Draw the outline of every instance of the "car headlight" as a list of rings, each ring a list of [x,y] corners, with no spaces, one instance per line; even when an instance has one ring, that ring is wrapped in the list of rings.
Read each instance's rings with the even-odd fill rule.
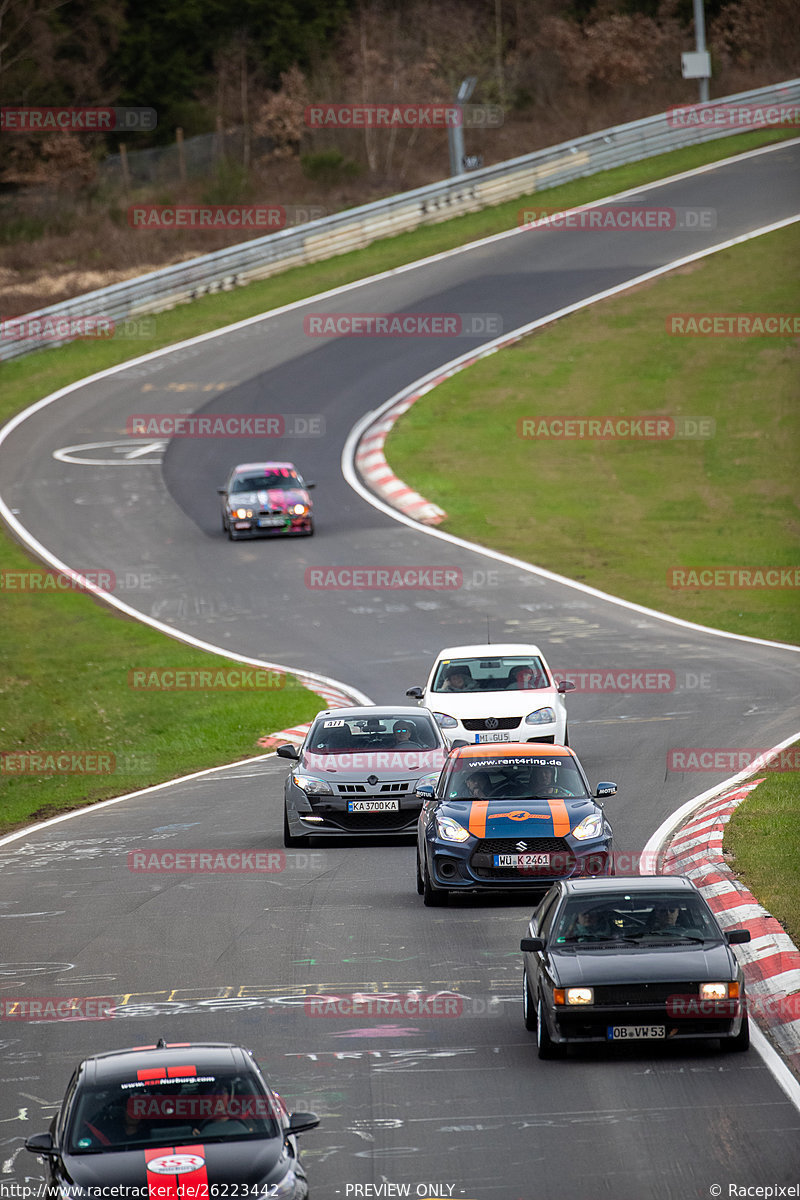
[[[594,995],[593,988],[589,987],[574,987],[572,988],[567,988],[565,998],[566,1004],[573,1005],[594,1004]]]
[[[292,515],[305,515],[308,511],[308,507],[303,504],[299,503],[289,507],[288,512]]]
[[[252,510],[241,507],[233,510],[233,516],[239,519],[245,519],[252,518],[253,514]]]
[[[464,829],[459,823],[452,818],[444,816],[441,817],[437,815],[436,820],[437,831],[440,837],[445,840],[461,843],[465,841],[471,836],[468,830]]]
[[[538,725],[555,722],[556,718],[555,711],[550,707],[545,707],[536,710],[526,716],[525,723],[531,725]]]
[[[582,820],[578,826],[572,831],[572,835],[579,840],[585,840],[600,836],[603,826],[603,815],[599,814],[591,814]]]
[[[699,994],[701,1000],[723,1000],[731,998],[738,998],[739,994],[739,986],[738,982],[731,983],[715,982],[705,983],[700,985]]]
[[[333,795],[332,790],[329,783],[325,780],[312,777],[308,777],[300,774],[293,774],[292,779],[295,785],[309,795]]]
[[[297,1177],[294,1171],[290,1169],[280,1182],[269,1182],[266,1179],[261,1187],[267,1189],[260,1194],[271,1197],[286,1198],[288,1199],[296,1196]]]
[[[442,728],[457,728],[458,722],[452,717],[443,713],[434,712],[433,714],[438,724]]]

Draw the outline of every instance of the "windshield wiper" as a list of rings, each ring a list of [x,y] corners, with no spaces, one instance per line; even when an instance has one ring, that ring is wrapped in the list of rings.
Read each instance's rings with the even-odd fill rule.
[[[686,940],[703,945],[707,939],[679,931],[665,930],[643,930],[626,935],[626,940],[639,940],[650,937],[656,939],[668,938],[671,940]]]

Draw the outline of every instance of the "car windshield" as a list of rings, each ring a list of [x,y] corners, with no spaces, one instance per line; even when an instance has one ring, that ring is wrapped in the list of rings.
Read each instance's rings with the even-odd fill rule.
[[[287,489],[301,487],[302,483],[295,470],[288,468],[280,468],[279,470],[236,476],[231,483],[230,492],[235,493],[251,492],[269,489]]]
[[[446,785],[446,796],[450,799],[517,799],[586,798],[588,794],[583,778],[575,760],[568,756],[544,755],[538,756],[465,757],[456,759]]]
[[[685,893],[675,894],[661,893],[598,895],[586,897],[572,896],[566,904],[554,928],[554,941],[558,944],[628,940],[658,942],[680,939],[692,941],[720,940],[720,931],[700,897]]]
[[[378,717],[356,717],[342,718],[334,716],[326,717],[317,722],[306,746],[306,751],[313,753],[357,754],[362,752],[387,750],[402,751],[434,750],[440,748],[440,741],[435,727],[430,717],[416,714],[411,719],[394,713]]]
[[[551,686],[542,660],[537,656],[504,656],[481,658],[447,659],[441,661],[436,673],[432,690],[439,693],[470,691],[492,692],[522,690],[537,690]]]
[[[84,1089],[79,1092],[68,1138],[71,1154],[82,1154],[184,1143],[199,1137],[204,1141],[251,1138],[277,1137],[280,1131],[274,1103],[263,1091],[255,1078],[244,1075],[210,1073],[204,1076],[197,1075],[147,1081],[124,1081]]]

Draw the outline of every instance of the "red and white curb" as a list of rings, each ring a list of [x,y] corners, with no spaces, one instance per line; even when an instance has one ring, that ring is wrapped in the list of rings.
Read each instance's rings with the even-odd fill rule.
[[[344,691],[322,684],[317,681],[306,678],[301,675],[297,675],[298,680],[311,691],[318,695],[326,701],[326,707],[332,709],[352,706],[360,701],[355,701],[353,696]],[[311,722],[306,722],[292,727],[265,735],[258,739],[256,744],[265,749],[270,750],[277,746],[288,742],[299,745],[303,742],[311,726]]]
[[[380,497],[395,508],[423,524],[437,525],[447,516],[443,510],[409,487],[393,473],[384,456],[385,441],[395,422],[424,394],[447,376],[440,376],[426,386],[405,396],[383,413],[380,419],[370,426],[361,437],[355,453],[355,465],[364,482]]]
[[[722,848],[724,829],[737,807],[764,778],[744,783],[717,796],[701,807],[672,836],[659,857],[658,868],[661,873],[687,875],[705,898],[723,928],[740,927],[751,931],[751,943],[732,947],[743,966],[749,1000],[749,1012],[770,1037],[791,1069],[800,1079],[800,952],[775,918],[762,907],[726,863]]]

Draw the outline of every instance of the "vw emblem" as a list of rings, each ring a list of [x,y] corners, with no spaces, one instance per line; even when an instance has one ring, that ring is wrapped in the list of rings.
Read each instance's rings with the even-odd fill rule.
[[[498,727],[498,719],[495,717],[488,717],[485,722],[486,728],[493,730]]]
[[[366,782],[373,787],[379,782],[379,778],[373,774],[368,777]]]
[[[517,850],[521,852],[527,850],[527,843],[523,841],[518,841],[515,845]]]

